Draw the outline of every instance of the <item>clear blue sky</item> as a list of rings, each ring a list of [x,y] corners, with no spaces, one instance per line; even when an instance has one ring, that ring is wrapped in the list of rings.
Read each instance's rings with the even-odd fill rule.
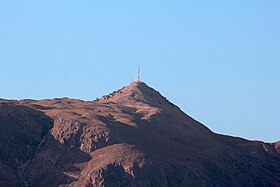
[[[248,138],[269,141],[280,140],[280,0],[238,0],[230,1],[214,0],[170,1],[160,0],[123,1],[113,0],[109,1],[75,0],[7,0],[0,2],[0,97],[17,99],[28,98],[39,99],[43,98],[68,97],[90,100],[129,84],[132,78],[137,72],[137,65],[141,63],[143,81],[158,90],[187,113],[207,126],[215,132]]]

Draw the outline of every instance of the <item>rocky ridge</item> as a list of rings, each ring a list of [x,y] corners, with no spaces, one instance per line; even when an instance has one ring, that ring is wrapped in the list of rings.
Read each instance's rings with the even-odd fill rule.
[[[85,101],[67,98],[38,100],[0,100],[0,144],[1,148],[0,159],[0,186],[108,186],[247,186],[280,186],[280,143],[266,143],[258,141],[251,141],[239,138],[216,134],[203,125],[186,114],[156,91],[139,81],[94,101]]]

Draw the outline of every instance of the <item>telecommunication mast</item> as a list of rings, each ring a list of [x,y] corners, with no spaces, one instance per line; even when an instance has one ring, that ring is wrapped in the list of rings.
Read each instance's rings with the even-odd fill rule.
[[[140,71],[140,64],[138,67],[138,73],[137,82],[141,82]]]

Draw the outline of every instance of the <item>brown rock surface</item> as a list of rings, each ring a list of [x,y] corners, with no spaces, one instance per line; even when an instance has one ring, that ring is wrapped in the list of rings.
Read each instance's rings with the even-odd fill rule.
[[[83,186],[202,186],[280,186],[280,163],[279,142],[272,144],[216,134],[203,125],[182,112],[179,108],[160,95],[157,91],[140,82],[130,85],[94,101],[85,101],[67,98],[39,100],[0,100],[0,144],[1,148],[0,161],[0,186],[70,186],[74,187]]]

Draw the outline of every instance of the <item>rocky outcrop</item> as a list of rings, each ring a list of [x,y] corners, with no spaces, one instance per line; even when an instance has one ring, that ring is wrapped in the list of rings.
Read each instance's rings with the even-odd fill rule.
[[[55,139],[59,141],[61,143],[72,148],[76,148],[89,153],[98,149],[106,146],[112,144],[109,134],[110,133],[108,129],[101,125],[95,124],[91,125],[79,122],[80,121],[69,119],[59,118],[54,121],[54,126],[51,131],[51,133]]]

